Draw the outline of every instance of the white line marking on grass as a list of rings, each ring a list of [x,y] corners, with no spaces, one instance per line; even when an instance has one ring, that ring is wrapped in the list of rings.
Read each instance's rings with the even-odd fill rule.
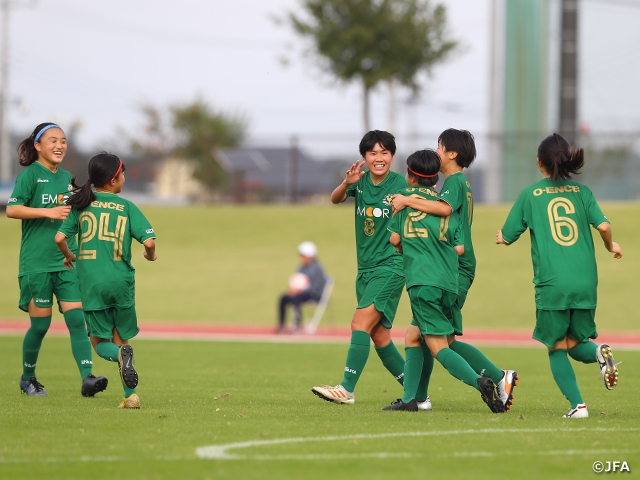
[[[230,460],[317,460],[367,458],[403,458],[426,457],[471,457],[482,456],[491,457],[508,453],[515,455],[531,455],[532,451],[514,452],[463,452],[427,455],[409,452],[384,452],[353,454],[306,454],[298,455],[294,454],[278,455],[237,455],[228,452],[232,450],[295,443],[302,443],[367,439],[374,439],[396,437],[444,436],[494,433],[502,435],[506,433],[537,433],[560,432],[621,432],[640,431],[638,428],[619,429],[613,428],[545,428],[541,429],[489,429],[413,432],[400,432],[377,434],[363,434],[336,436],[314,437],[299,437],[271,440],[251,441],[200,447],[196,449],[196,456],[203,459]],[[567,450],[562,452],[553,451],[532,453],[539,455],[570,455],[616,453],[636,453],[629,451],[603,450]]]

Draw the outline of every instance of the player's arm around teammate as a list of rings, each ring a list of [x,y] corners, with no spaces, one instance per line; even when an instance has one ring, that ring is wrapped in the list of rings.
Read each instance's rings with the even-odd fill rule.
[[[63,130],[55,123],[44,123],[37,126],[31,135],[22,141],[17,147],[20,164],[25,168],[18,176],[14,190],[8,203],[6,213],[8,217],[22,220],[22,233],[19,274],[20,295],[19,308],[29,313],[31,324],[23,341],[23,372],[20,382],[21,391],[30,396],[48,396],[36,375],[36,366],[43,339],[51,323],[53,296],[54,294],[70,334],[72,352],[82,380],[81,395],[92,396],[106,388],[108,382],[105,377],[95,377],[92,373],[92,354],[87,334],[77,278],[74,272],[67,272],[62,264],[62,256],[52,243],[57,228],[68,215],[71,208],[64,203],[71,194],[71,174],[60,167],[67,150],[66,137]]]
[[[595,320],[597,285],[597,271],[593,241],[590,231],[590,225],[598,230],[606,248],[617,259],[622,257],[621,247],[612,239],[611,227],[588,188],[571,180],[584,164],[584,150],[571,147],[561,135],[553,134],[542,141],[538,148],[537,164],[543,179],[524,189],[513,206],[502,229],[497,232],[496,243],[510,245],[528,228],[531,232],[536,308],[536,325],[532,337],[547,346],[552,374],[560,390],[570,403],[570,409],[564,418],[588,418],[588,412],[577,384],[576,377],[567,356],[583,363],[598,363],[605,388],[611,390],[618,383],[618,370],[609,346],[605,344],[598,345],[590,340],[598,337]]]

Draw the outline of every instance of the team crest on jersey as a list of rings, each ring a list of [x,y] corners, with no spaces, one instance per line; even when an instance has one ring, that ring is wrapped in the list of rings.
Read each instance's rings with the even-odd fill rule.
[[[392,204],[393,195],[389,194],[386,194],[383,198],[383,200],[382,201],[385,206],[391,206]]]

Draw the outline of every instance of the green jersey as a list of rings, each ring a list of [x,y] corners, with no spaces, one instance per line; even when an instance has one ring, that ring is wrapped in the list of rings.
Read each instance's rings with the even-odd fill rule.
[[[17,177],[15,187],[6,206],[24,206],[32,208],[50,208],[62,206],[71,194],[71,173],[58,167],[55,173],[38,162],[34,162],[23,170]],[[29,274],[61,271],[65,270],[63,263],[64,258],[55,243],[54,238],[57,231],[62,224],[62,220],[56,220],[45,218],[23,219],[19,266],[19,277]],[[70,239],[69,247],[73,252],[77,247],[75,239]]]
[[[127,308],[135,304],[134,285],[134,276],[135,270],[131,263],[131,244],[133,238],[141,243],[150,238],[155,238],[154,230],[140,210],[131,202],[110,193],[97,192],[95,201],[81,211],[73,209],[59,231],[69,238],[79,233],[79,245],[76,264],[82,301],[84,311],[101,310],[112,307]]]
[[[388,228],[392,232],[400,235],[402,243],[404,269],[407,289],[414,286],[421,285],[434,286],[458,295],[458,256],[453,247],[464,244],[464,233],[458,213],[453,213],[447,217],[441,217],[414,210],[410,208],[405,208],[394,217]],[[439,201],[441,196],[431,188],[425,187],[409,187],[400,192],[404,195],[424,198],[428,200]]]
[[[370,177],[370,173],[366,172],[355,184],[349,186],[346,194],[355,198],[355,223],[358,270],[360,272],[376,269],[380,267],[388,267],[396,273],[402,275],[402,257],[389,242],[387,227],[392,217],[392,195],[407,187],[405,177],[390,170],[384,180],[375,186]]]
[[[526,229],[530,230],[532,259],[533,263],[536,307],[543,310],[592,309],[596,307],[597,299],[597,271],[593,239],[588,225],[596,227],[608,221],[597,204],[592,193],[588,187],[569,180],[559,180],[554,183],[550,179],[546,178],[524,189],[520,194],[510,212],[502,230],[503,238],[508,243],[514,243]]]
[[[475,278],[476,260],[473,247],[471,232],[474,208],[473,197],[470,184],[465,175],[461,172],[456,172],[445,179],[441,192],[441,198],[451,206],[453,212],[456,212],[459,216],[463,230],[464,240],[464,253],[459,258],[459,272],[472,280]]]

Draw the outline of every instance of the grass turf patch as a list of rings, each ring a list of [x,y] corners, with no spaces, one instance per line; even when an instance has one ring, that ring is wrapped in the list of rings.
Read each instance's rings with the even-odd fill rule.
[[[0,478],[14,478],[45,476],[49,478],[110,478],[121,473],[133,478],[325,478],[329,469],[333,478],[387,478],[391,475],[444,475],[450,478],[494,478],[505,474],[517,478],[581,478],[590,474],[593,461],[624,460],[633,468],[640,464],[640,450],[637,445],[640,423],[636,405],[640,375],[630,367],[640,361],[640,352],[615,351],[617,362],[622,361],[620,386],[610,392],[604,388],[597,366],[572,363],[591,417],[581,421],[560,418],[569,408],[552,379],[545,348],[485,348],[485,352],[497,365],[518,370],[521,376],[511,413],[493,415],[474,390],[451,377],[436,363],[429,393],[435,408],[431,413],[381,412],[382,407],[401,395],[401,388],[382,366],[373,350],[356,392],[356,405],[347,407],[322,401],[310,393],[311,386],[323,383],[336,384],[341,380],[347,346],[337,345],[146,341],[133,341],[140,380],[141,411],[117,410],[122,394],[116,366],[94,355],[94,373],[109,376],[109,389],[93,398],[80,397],[80,383],[67,338],[45,338],[37,372],[50,397],[32,399],[20,394],[18,384],[21,337],[0,337],[0,362],[7,367],[0,374]],[[271,442],[226,451],[242,458],[204,460],[196,456],[197,447],[246,442]],[[273,443],[293,437],[304,440]]]

